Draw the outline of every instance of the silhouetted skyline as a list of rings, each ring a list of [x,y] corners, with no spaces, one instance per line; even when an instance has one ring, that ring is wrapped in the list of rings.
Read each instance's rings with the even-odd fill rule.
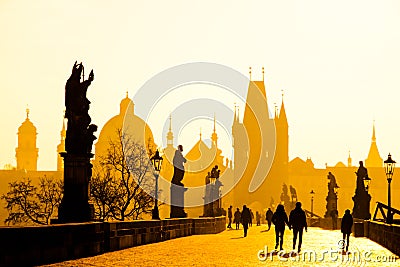
[[[38,170],[56,170],[55,148],[58,144],[63,112],[63,83],[72,63],[78,59],[96,70],[97,79],[93,84],[93,92],[87,92],[97,105],[92,108],[91,118],[102,128],[127,90],[132,96],[138,88],[155,74],[171,66],[194,61],[210,61],[230,66],[247,75],[249,66],[253,66],[253,78],[261,79],[261,66],[265,67],[266,88],[270,107],[281,102],[281,90],[284,90],[285,105],[290,125],[290,159],[311,157],[316,166],[333,165],[340,161],[346,161],[349,149],[355,162],[368,156],[373,119],[376,123],[379,152],[383,155],[391,152],[396,159],[396,151],[400,151],[399,127],[393,119],[399,115],[395,108],[400,84],[398,77],[400,54],[398,50],[400,39],[396,26],[400,24],[400,5],[397,1],[369,2],[361,1],[326,3],[316,1],[294,4],[275,2],[242,3],[234,6],[225,0],[220,2],[184,3],[173,1],[159,4],[157,9],[148,3],[126,2],[112,5],[95,1],[83,3],[61,3],[14,1],[3,1],[0,10],[0,29],[4,37],[0,45],[0,54],[2,59],[0,87],[3,93],[0,103],[2,117],[0,168],[9,163],[15,164],[16,130],[25,118],[26,105],[31,109],[30,118],[38,129],[37,147],[39,148]],[[187,142],[183,140],[178,141],[188,148],[198,135],[198,127]],[[156,144],[164,137],[155,135]]]

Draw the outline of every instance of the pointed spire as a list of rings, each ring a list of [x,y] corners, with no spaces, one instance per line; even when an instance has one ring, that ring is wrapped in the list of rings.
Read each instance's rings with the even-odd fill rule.
[[[284,103],[284,94],[282,89],[282,101],[280,110],[279,119],[280,121],[286,125],[288,125],[286,113]]]
[[[213,132],[211,136],[212,144],[216,146],[217,146],[217,141],[218,139],[216,131],[216,117],[214,112],[214,127]]]
[[[252,76],[251,78],[252,72],[252,68],[250,65],[249,70],[249,79],[251,82]]]
[[[371,145],[369,151],[367,159],[365,161],[365,166],[368,167],[382,167],[383,165],[383,161],[381,157],[380,156],[376,141],[375,130],[375,120],[373,123],[373,129]]]
[[[62,140],[66,138],[66,134],[65,121],[63,117],[62,129],[61,132],[61,138]]]
[[[375,119],[373,122],[373,129],[372,138],[372,142],[376,142],[375,127]]]
[[[170,113],[169,120],[170,120],[169,123],[169,130],[167,134],[167,146],[173,146],[173,139],[172,124],[172,116]]]
[[[264,81],[264,73],[265,75],[264,71],[264,67],[262,67],[262,81]]]
[[[352,159],[350,153],[350,149],[348,152],[348,167],[352,167]]]
[[[216,130],[216,116],[214,112],[214,126],[213,131],[215,134]]]

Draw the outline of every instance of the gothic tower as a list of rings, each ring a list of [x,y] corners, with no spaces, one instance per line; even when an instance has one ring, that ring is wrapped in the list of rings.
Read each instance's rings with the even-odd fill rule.
[[[286,161],[286,171],[287,169],[287,143],[281,148],[277,141],[277,133],[279,133],[275,126],[275,120],[270,117],[264,81],[264,68],[263,71],[263,78],[260,82],[251,80],[251,67],[250,69],[250,77],[243,120],[241,124],[235,109],[234,122],[233,120],[232,131],[234,151],[234,181],[237,183],[234,189],[234,205],[238,206],[246,204],[258,209],[266,208],[272,196],[276,200],[279,196],[282,185],[282,181],[286,181],[288,177],[283,177],[281,165]],[[281,132],[286,133],[286,138],[283,143],[287,142],[287,123],[285,111],[283,106],[279,122]],[[278,156],[279,160],[274,159]]]
[[[65,141],[66,135],[65,122],[63,118],[63,120],[62,129],[60,133],[60,143],[57,147],[57,171],[62,171],[63,173],[64,166],[63,159],[60,155],[61,152],[65,152]]]
[[[18,170],[37,171],[38,149],[36,146],[36,142],[37,134],[36,128],[33,124],[29,119],[29,109],[26,109],[26,118],[25,120],[18,129],[18,146],[16,149],[16,154],[17,168]]]
[[[276,129],[276,142],[277,144],[275,154],[274,162],[274,166],[280,172],[276,174],[280,176],[284,180],[288,180],[288,165],[289,157],[288,159],[289,149],[289,142],[288,127],[288,123],[282,93],[282,100],[281,107],[279,113],[279,117],[277,113],[275,115],[275,120],[274,118]]]

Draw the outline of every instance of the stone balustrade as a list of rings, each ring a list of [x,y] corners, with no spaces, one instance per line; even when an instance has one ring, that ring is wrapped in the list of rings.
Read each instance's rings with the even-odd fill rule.
[[[2,240],[0,243],[0,266],[38,265],[57,262],[91,256],[145,244],[153,243],[186,236],[202,234],[214,234],[224,231],[226,226],[225,221],[225,217],[218,217],[214,218],[191,218],[156,220],[144,220],[120,222],[96,222],[63,224],[44,226],[10,227],[0,227],[0,236]]]
[[[387,248],[395,254],[400,256],[400,225],[391,224],[387,224],[382,222],[370,221],[364,221],[364,236]]]

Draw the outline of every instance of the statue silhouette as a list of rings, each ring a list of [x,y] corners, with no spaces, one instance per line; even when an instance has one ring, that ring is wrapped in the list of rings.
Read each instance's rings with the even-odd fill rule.
[[[66,141],[65,147],[67,152],[71,154],[84,154],[91,153],[91,149],[93,142],[96,138],[93,134],[97,129],[97,125],[90,125],[91,119],[88,113],[90,102],[86,97],[87,90],[94,78],[93,70],[90,72],[88,80],[84,80],[81,82],[81,77],[84,70],[82,63],[78,64],[75,61],[70,78],[67,80],[65,88],[65,105],[66,109],[65,116],[68,120],[67,124]]]

